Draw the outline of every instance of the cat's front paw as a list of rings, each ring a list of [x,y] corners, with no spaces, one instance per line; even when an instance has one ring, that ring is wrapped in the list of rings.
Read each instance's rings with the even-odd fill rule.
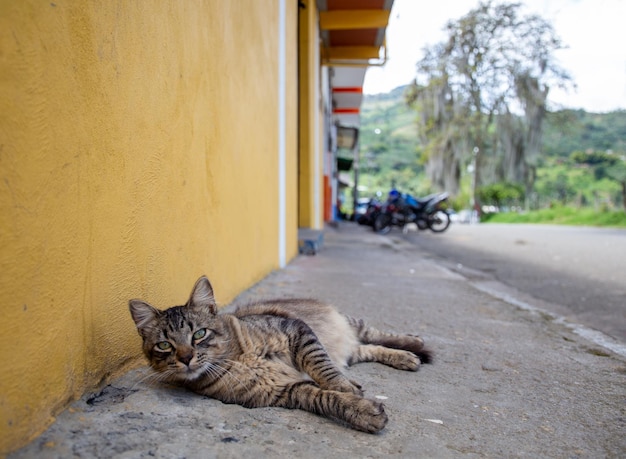
[[[358,430],[364,431],[370,433],[377,433],[385,427],[388,421],[388,418],[385,412],[383,403],[367,399],[360,399],[355,406],[355,415],[351,422],[352,426]]]

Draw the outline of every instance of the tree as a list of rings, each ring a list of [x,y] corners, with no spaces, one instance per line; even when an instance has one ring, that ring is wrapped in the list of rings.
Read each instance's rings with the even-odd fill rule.
[[[551,87],[569,85],[570,76],[555,63],[554,52],[563,47],[550,24],[537,15],[521,15],[521,3],[499,4],[487,0],[458,20],[448,22],[444,29],[447,34],[447,41],[426,48],[424,58],[417,63],[417,76],[407,93],[407,102],[418,111],[419,133],[428,157],[427,170],[433,183],[455,194],[459,188],[461,170],[473,159],[475,163],[475,182],[474,199],[478,207],[479,197],[475,190],[490,183],[501,182],[524,183],[526,196],[531,196],[542,137],[542,124],[545,116],[547,96]]]
[[[595,151],[586,152],[576,151],[571,154],[570,159],[579,164],[585,164],[594,168],[594,172],[596,180],[600,180],[605,177],[612,180],[618,182],[621,188],[622,200],[622,206],[626,211],[626,156],[622,155],[617,155],[612,152],[601,152]]]
[[[506,206],[519,206],[524,198],[524,191],[522,185],[510,183],[501,182],[481,187],[478,191],[479,196],[482,202],[488,205],[493,205],[497,207]]]

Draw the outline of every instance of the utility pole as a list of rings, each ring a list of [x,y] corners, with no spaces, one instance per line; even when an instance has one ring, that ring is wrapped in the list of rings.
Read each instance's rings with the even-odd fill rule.
[[[353,214],[355,216],[358,205],[358,198],[359,198],[358,194],[359,172],[359,144],[358,139],[355,143],[353,150],[353,164],[354,178],[353,201]]]

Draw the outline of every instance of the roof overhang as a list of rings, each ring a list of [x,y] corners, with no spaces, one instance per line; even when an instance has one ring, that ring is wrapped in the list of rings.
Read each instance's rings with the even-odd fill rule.
[[[333,122],[337,125],[348,127],[358,127],[360,123],[360,110],[363,94],[362,90],[365,73],[368,67],[382,65],[386,62],[385,32],[394,0],[317,0],[322,43],[321,59],[323,64],[331,68],[330,83],[332,100]]]
[[[386,59],[385,44],[385,33],[394,0],[317,0],[322,43],[322,60],[325,65],[334,66],[338,65],[361,66],[382,65]]]

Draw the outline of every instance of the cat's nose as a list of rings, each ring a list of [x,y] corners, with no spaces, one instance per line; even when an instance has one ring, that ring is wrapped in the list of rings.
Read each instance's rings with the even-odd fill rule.
[[[178,356],[178,360],[184,364],[188,366],[193,357],[193,352],[191,351],[186,351],[188,352],[180,353]]]

